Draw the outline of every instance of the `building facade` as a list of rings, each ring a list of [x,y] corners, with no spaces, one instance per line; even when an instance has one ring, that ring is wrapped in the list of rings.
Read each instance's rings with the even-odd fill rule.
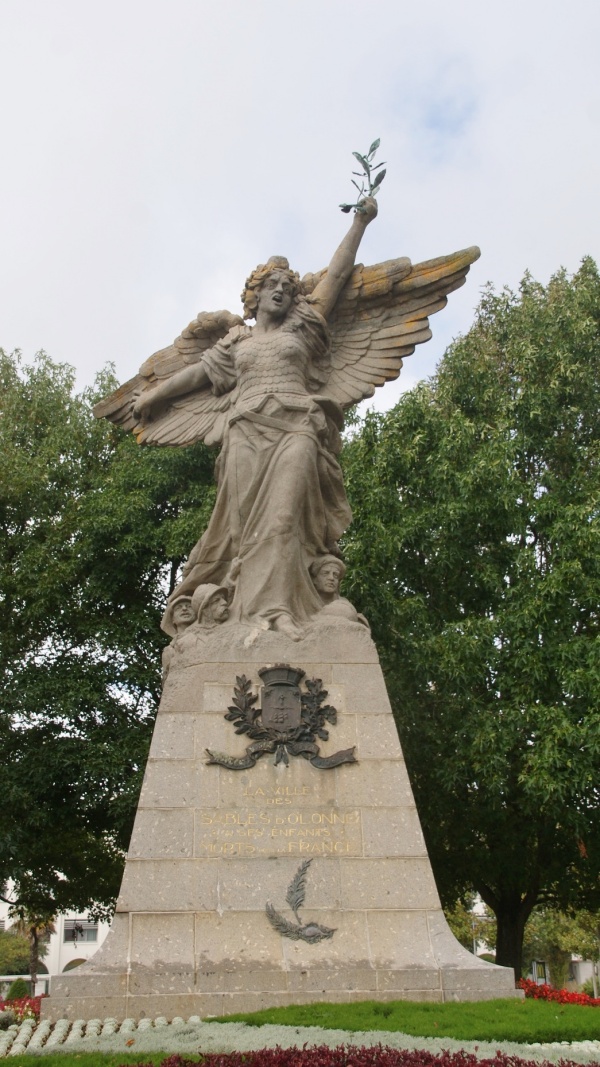
[[[49,978],[69,971],[87,961],[104,941],[110,927],[110,923],[104,922],[97,923],[89,921],[88,917],[74,912],[70,912],[56,916],[54,922],[55,932],[50,935],[47,941],[47,952],[40,964],[36,994],[49,993]],[[8,930],[13,922],[8,916],[9,906],[0,900],[0,930]],[[17,975],[0,975],[0,995],[5,995],[10,983]],[[28,973],[20,975],[27,981]]]

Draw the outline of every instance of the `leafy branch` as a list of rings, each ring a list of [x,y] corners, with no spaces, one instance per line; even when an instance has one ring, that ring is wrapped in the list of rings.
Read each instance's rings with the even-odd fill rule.
[[[348,213],[353,209],[357,212],[364,212],[363,202],[365,197],[377,195],[380,186],[386,174],[386,170],[381,168],[385,166],[383,162],[373,166],[373,161],[380,145],[379,137],[371,145],[368,152],[364,155],[355,151],[351,153],[361,166],[361,171],[353,171],[352,183],[358,191],[358,198],[356,203],[352,204],[345,203],[340,205],[342,212]],[[360,178],[360,185],[355,179]]]

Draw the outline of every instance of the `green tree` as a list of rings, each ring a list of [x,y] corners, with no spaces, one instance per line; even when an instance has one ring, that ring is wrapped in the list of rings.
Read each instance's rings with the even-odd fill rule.
[[[445,916],[452,932],[458,941],[471,952],[478,953],[478,944],[484,944],[489,949],[495,949],[496,931],[495,922],[487,907],[482,913],[473,911],[473,907],[475,899],[474,894],[468,894],[465,901],[459,901],[449,908],[445,908]]]
[[[29,944],[28,939],[17,932],[13,926],[7,930],[0,930],[0,975],[12,975],[27,974],[29,970]]]
[[[32,996],[35,991],[38,978],[39,964],[47,950],[45,942],[55,931],[52,915],[48,913],[42,914],[36,914],[22,906],[12,909],[13,915],[18,917],[15,924],[17,934],[26,939],[29,947],[28,959]]]
[[[213,501],[213,456],[201,445],[186,449],[139,449],[132,437],[93,417],[90,404],[117,384],[109,374],[101,375],[92,393],[76,394],[72,368],[54,363],[41,353],[31,365],[0,351],[0,789],[4,808],[0,822],[0,884],[12,878],[12,892],[3,895],[17,909],[46,917],[68,909],[84,910],[95,903],[98,916],[110,909],[117,893],[143,771],[160,687],[160,614],[182,557],[204,526]]]
[[[533,960],[541,960],[548,964],[549,970],[549,979],[552,985],[558,988],[564,987],[569,975],[569,967],[572,956],[576,955],[588,960],[597,961],[600,953],[600,914],[587,911],[578,911],[571,914],[544,907],[535,907],[525,927],[523,959],[525,971],[531,970]]]
[[[526,277],[519,293],[486,291],[471,331],[450,347],[435,377],[404,396],[393,412],[369,416],[345,447],[344,464],[355,519],[343,547],[350,566],[345,592],[370,619],[380,651],[441,897],[449,905],[466,891],[475,889],[497,917],[497,961],[520,972],[524,926],[537,901],[563,907],[598,907],[600,856],[600,516],[600,280],[594,262],[586,260],[573,278],[560,271],[545,288]]]

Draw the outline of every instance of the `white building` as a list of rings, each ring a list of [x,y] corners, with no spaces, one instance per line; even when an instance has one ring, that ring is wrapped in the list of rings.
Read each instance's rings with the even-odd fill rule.
[[[89,921],[87,916],[72,912],[57,916],[54,921],[55,931],[48,939],[48,952],[40,963],[36,994],[49,993],[49,980],[52,975],[57,975],[74,968],[89,959],[104,940],[111,925],[107,922],[95,923]],[[13,922],[8,918],[9,905],[0,900],[0,930],[7,930]],[[0,975],[0,995],[4,995],[11,981],[19,975]],[[28,975],[22,975],[27,982]]]

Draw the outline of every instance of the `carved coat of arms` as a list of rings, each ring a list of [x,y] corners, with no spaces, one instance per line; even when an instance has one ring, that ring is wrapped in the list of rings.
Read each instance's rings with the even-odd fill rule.
[[[246,734],[252,741],[243,757],[235,757],[219,752],[207,750],[209,764],[217,764],[235,770],[251,768],[262,755],[274,754],[274,763],[289,764],[289,756],[298,756],[308,760],[316,769],[329,769],[344,763],[355,763],[354,747],[339,751],[327,757],[320,756],[315,737],[325,741],[330,737],[324,723],[336,724],[338,711],[332,706],[324,703],[328,695],[319,679],[306,680],[304,693],[300,687],[306,672],[286,664],[278,664],[270,668],[263,668],[258,672],[263,683],[261,707],[257,707],[258,697],[252,691],[252,682],[243,675],[236,678],[233,702],[224,717],[234,724],[236,734]]]

